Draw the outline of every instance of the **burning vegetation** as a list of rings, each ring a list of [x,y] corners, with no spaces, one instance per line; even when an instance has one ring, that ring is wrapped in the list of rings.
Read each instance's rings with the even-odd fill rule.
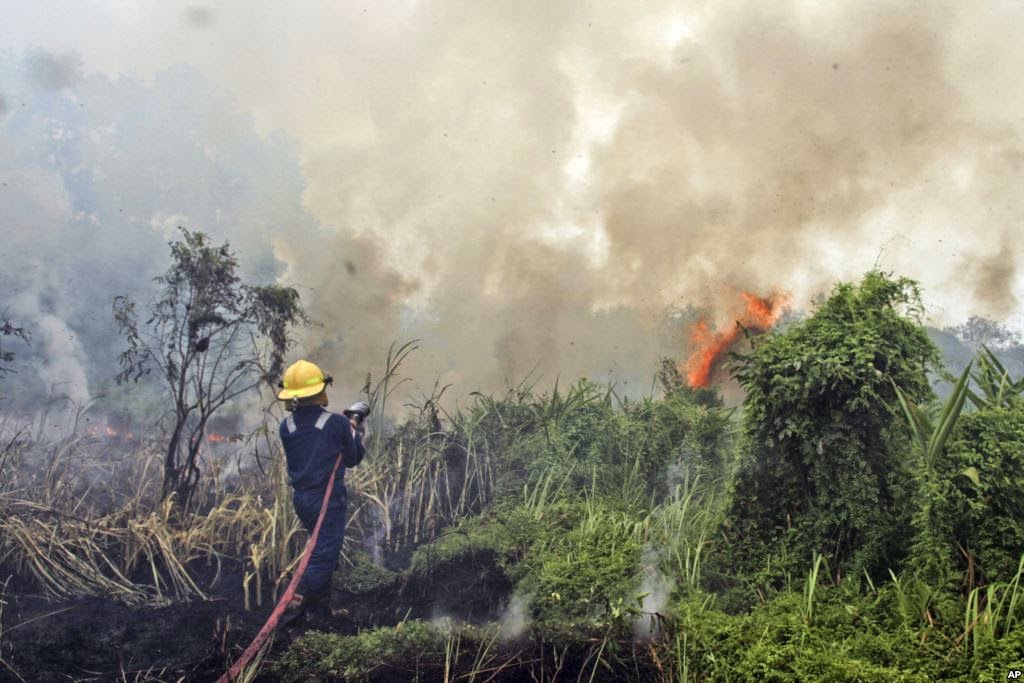
[[[325,3],[300,11],[270,3],[229,3],[152,13],[110,11],[114,3],[77,3],[61,16],[26,6],[5,13],[0,63],[0,212],[5,263],[0,279],[0,681],[213,681],[234,664],[292,578],[307,535],[295,515],[277,428],[284,413],[268,399],[286,358],[313,357],[336,377],[332,407],[362,398],[373,407],[366,462],[347,472],[348,528],[328,606],[277,638],[242,675],[248,681],[366,680],[947,681],[1002,679],[1024,665],[1024,345],[1003,327],[973,319],[960,331],[925,330],[918,281],[950,319],[975,311],[1008,319],[1020,314],[1024,55],[1012,27],[1024,25],[1024,2],[597,3],[583,15],[576,3]],[[674,324],[678,304],[709,312],[686,331]],[[411,391],[407,380],[438,376],[433,391]],[[216,238],[176,227],[186,222],[216,231]]]
[[[341,569],[334,578],[330,606],[275,641],[245,674],[258,681],[552,679],[752,680],[769,671],[780,680],[964,680],[1004,674],[1021,653],[1024,567],[1024,399],[1024,380],[1013,378],[998,355],[984,350],[944,400],[936,400],[926,373],[942,362],[919,320],[915,284],[873,271],[859,283],[843,283],[807,318],[778,329],[786,298],[745,296],[739,324],[758,341],[729,367],[745,394],[742,417],[688,375],[665,373],[659,396],[621,401],[611,389],[586,381],[539,395],[520,385],[499,396],[475,395],[467,406],[446,412],[439,391],[422,398],[400,424],[386,419],[389,392],[416,343],[393,349],[366,398],[373,406],[367,460],[346,477],[351,509]],[[203,477],[186,507],[163,495],[164,438],[115,419],[59,438],[4,422],[0,458],[0,566],[4,570],[0,664],[13,679],[215,680],[249,642],[290,577],[305,537],[294,515],[273,417],[242,440],[206,443]],[[702,350],[709,369],[743,332],[721,329]],[[242,454],[253,455],[259,466],[237,467]],[[242,429],[227,421],[216,425],[226,433]]]
[[[782,314],[789,307],[790,298],[786,295],[777,293],[765,298],[743,291],[738,297],[745,303],[744,309],[735,317],[734,323],[713,332],[705,318],[700,318],[690,329],[690,339],[694,348],[685,365],[687,381],[691,388],[708,388],[713,373],[720,365],[728,352],[741,338],[744,334],[758,334],[772,329]]]

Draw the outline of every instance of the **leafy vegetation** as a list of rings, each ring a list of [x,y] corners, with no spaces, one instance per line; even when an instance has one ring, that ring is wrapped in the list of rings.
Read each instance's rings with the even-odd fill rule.
[[[348,475],[350,519],[342,569],[334,576],[332,611],[296,640],[265,653],[258,680],[389,680],[930,681],[1001,680],[1024,660],[1024,406],[1014,379],[985,348],[941,403],[935,398],[926,373],[942,369],[921,324],[919,295],[914,283],[872,271],[856,284],[841,284],[804,320],[751,340],[751,348],[734,359],[733,371],[747,395],[739,409],[727,408],[714,392],[686,388],[672,363],[661,367],[662,395],[638,400],[620,399],[612,389],[584,381],[539,394],[521,385],[498,397],[478,395],[462,411],[445,412],[440,389],[423,399],[401,425],[380,420],[404,358],[417,344],[391,347],[381,379],[367,389],[376,410],[368,460]],[[251,471],[229,489],[197,492],[197,507],[207,512],[184,521],[160,508],[158,481],[103,509],[86,510],[88,483],[57,464],[27,479],[24,468],[0,466],[1,560],[53,595],[107,593],[135,603],[200,598],[208,591],[198,568],[241,563],[246,608],[261,616],[289,575],[302,540],[291,512],[275,440],[264,432],[255,443],[274,455],[270,478]],[[71,582],[56,574],[70,555],[87,564]],[[36,446],[24,442],[11,447],[9,458],[26,460]],[[221,667],[246,643],[222,646]]]
[[[733,487],[727,530],[739,550],[730,561],[745,573],[759,572],[759,578],[775,585],[807,564],[814,553],[825,555],[835,575],[868,573],[877,579],[907,555],[916,483],[907,465],[908,445],[897,408],[895,386],[913,401],[926,401],[933,397],[925,372],[940,359],[920,324],[921,301],[915,283],[871,272],[857,285],[840,283],[809,319],[761,340],[750,353],[737,357],[735,376],[746,391],[739,469]]]

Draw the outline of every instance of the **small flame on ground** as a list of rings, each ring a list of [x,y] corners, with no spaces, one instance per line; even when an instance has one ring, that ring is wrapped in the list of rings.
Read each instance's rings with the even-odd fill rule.
[[[94,438],[106,437],[107,439],[126,440],[134,440],[134,432],[128,431],[120,430],[108,425],[101,427],[94,426],[89,428],[84,432],[88,436]],[[230,436],[215,432],[209,432],[205,435],[205,439],[208,443],[215,444],[224,443],[232,439]]]
[[[691,338],[695,349],[686,362],[686,371],[689,386],[693,388],[707,387],[713,370],[717,367],[725,353],[738,341],[742,334],[741,326],[753,332],[762,332],[772,328],[789,304],[789,296],[777,293],[763,298],[744,291],[740,296],[745,302],[745,308],[730,326],[713,332],[704,317],[697,321],[691,330]]]
[[[107,439],[130,440],[134,439],[134,433],[131,431],[126,431],[120,430],[108,425],[102,427],[92,426],[85,430],[85,435],[92,438],[97,438],[106,437]]]

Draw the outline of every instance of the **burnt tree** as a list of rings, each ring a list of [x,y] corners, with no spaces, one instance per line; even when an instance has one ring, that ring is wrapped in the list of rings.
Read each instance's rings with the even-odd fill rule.
[[[13,372],[12,368],[9,364],[13,362],[15,357],[14,352],[4,347],[3,341],[5,337],[11,337],[19,339],[27,345],[31,337],[26,329],[15,325],[4,312],[0,317],[0,376]]]
[[[296,289],[277,285],[257,286],[243,283],[237,273],[238,263],[228,244],[212,245],[207,234],[181,229],[182,238],[170,243],[171,267],[155,280],[158,290],[154,300],[147,305],[148,318],[140,325],[134,301],[122,295],[113,299],[114,318],[127,343],[127,349],[120,355],[121,371],[116,378],[119,383],[136,382],[152,373],[159,377],[173,407],[164,463],[163,498],[174,495],[178,503],[187,507],[200,477],[199,458],[209,420],[223,405],[263,384],[273,385],[281,374],[284,355],[291,342],[290,332],[306,320]]]

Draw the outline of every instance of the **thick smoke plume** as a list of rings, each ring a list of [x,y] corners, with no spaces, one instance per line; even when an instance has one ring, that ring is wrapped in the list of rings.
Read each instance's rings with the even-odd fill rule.
[[[297,352],[329,366],[347,392],[357,391],[392,339],[422,338],[422,349],[405,369],[423,385],[454,381],[457,396],[521,379],[534,368],[546,381],[591,376],[646,390],[660,355],[685,359],[691,350],[684,331],[699,311],[714,329],[729,324],[736,291],[790,291],[798,309],[839,279],[854,278],[875,265],[922,280],[935,322],[957,322],[973,311],[1021,323],[1021,172],[1022,57],[1013,30],[1024,18],[1018,4],[902,3],[565,3],[377,3],[329,8],[268,8],[230,0],[210,9],[153,3],[154,24],[137,25],[113,12],[106,41],[60,21],[37,27],[27,8],[16,9],[0,38],[23,52],[4,61],[0,138],[26,149],[13,156],[0,144],[5,180],[0,206],[17,229],[72,234],[95,221],[96,266],[87,269],[81,251],[56,259],[60,269],[100,273],[88,302],[8,271],[27,312],[47,307],[80,337],[81,353],[97,364],[103,333],[80,318],[105,319],[109,296],[160,271],[159,245],[176,222],[232,240],[257,271],[299,286],[315,321]],[[52,255],[23,236],[17,242],[41,263]]]
[[[543,372],[574,376],[612,369],[625,379],[638,379],[658,354],[683,356],[685,339],[655,334],[666,310],[689,303],[720,317],[731,312],[733,291],[793,290],[800,306],[838,278],[855,277],[876,263],[922,279],[935,297],[1000,315],[1017,314],[1019,247],[1005,240],[1022,207],[1006,177],[1020,174],[994,141],[1020,149],[1019,125],[999,121],[998,111],[966,90],[963,70],[983,45],[963,43],[956,28],[972,18],[943,5],[853,4],[824,12],[797,5],[714,5],[673,20],[668,14],[646,26],[630,9],[593,15],[523,8],[463,10],[457,18],[423,5],[410,22],[409,44],[388,62],[416,77],[382,72],[397,88],[371,91],[373,146],[347,145],[306,165],[312,181],[306,203],[318,216],[338,216],[387,248],[387,262],[406,275],[392,285],[394,307],[381,306],[380,317],[394,319],[408,301],[422,313],[406,334],[424,335],[438,356],[423,361],[462,384],[520,376],[539,361]],[[360,321],[322,309],[317,313],[358,337]],[[954,273],[975,272],[967,298]],[[1000,256],[973,253],[985,242]]]

